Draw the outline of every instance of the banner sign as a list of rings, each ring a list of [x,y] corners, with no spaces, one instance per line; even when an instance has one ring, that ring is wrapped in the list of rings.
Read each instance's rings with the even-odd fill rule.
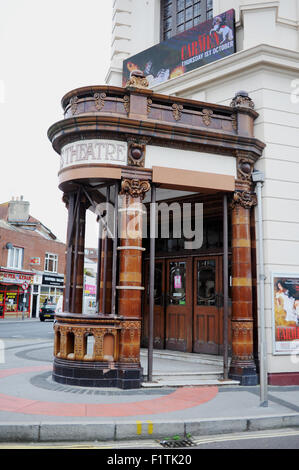
[[[230,55],[236,52],[235,27],[235,11],[232,9],[158,44],[123,61],[123,86],[125,86],[133,70],[138,70],[143,71],[149,83],[149,88],[202,66],[210,63]]]
[[[22,284],[26,281],[27,284],[28,282],[28,285],[33,283],[33,275],[29,275],[16,273],[1,272],[0,275],[0,282],[7,283],[18,284]]]
[[[276,274],[272,274],[272,299],[273,321],[274,325],[273,332],[274,354],[284,354],[299,353],[299,274]]]

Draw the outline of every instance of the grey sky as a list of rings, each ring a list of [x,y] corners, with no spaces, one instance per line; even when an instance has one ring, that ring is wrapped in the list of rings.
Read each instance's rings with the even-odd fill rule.
[[[112,20],[112,0],[0,0],[0,158],[1,164],[0,203],[8,201],[12,197],[23,195],[25,200],[30,200],[30,213],[51,229],[61,240],[65,240],[67,212],[61,199],[62,194],[57,185],[58,179],[59,156],[55,153],[47,137],[47,131],[51,124],[63,118],[60,102],[63,95],[70,90],[81,86],[103,84],[109,66]],[[86,240],[87,246],[96,246],[96,227],[89,215]]]

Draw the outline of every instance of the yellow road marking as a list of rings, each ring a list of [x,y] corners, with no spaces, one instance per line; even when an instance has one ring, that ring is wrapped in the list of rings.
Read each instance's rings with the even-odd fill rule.
[[[136,421],[137,427],[137,434],[140,435],[142,434],[142,422],[140,421]]]
[[[153,432],[153,422],[149,420],[147,421],[148,425],[148,434],[152,434]]]

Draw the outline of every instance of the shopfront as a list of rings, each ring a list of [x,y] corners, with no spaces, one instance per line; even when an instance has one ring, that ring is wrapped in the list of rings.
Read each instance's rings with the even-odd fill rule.
[[[40,306],[42,306],[46,300],[50,303],[57,303],[60,296],[63,295],[64,277],[60,275],[52,274],[43,274],[42,279],[42,284],[40,287]]]
[[[0,275],[0,318],[30,316],[31,300],[31,293],[33,281],[33,274],[24,272],[13,272],[6,270],[1,270]]]

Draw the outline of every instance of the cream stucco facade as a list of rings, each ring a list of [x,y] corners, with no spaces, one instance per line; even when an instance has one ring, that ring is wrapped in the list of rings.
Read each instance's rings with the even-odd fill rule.
[[[273,342],[272,293],[271,280],[272,273],[287,273],[299,275],[299,82],[299,0],[213,0],[213,17],[234,7],[236,15],[237,52],[230,56],[187,73],[156,86],[154,92],[225,105],[229,105],[236,92],[245,89],[254,102],[259,116],[255,123],[255,136],[266,144],[263,155],[256,164],[256,169],[264,171],[265,181],[262,189],[265,275],[265,311],[268,369],[270,373],[299,373],[299,361],[289,354],[279,355],[273,354]],[[123,60],[160,42],[160,0],[114,0],[111,54],[111,66],[107,75],[107,84],[121,86],[122,66]]]

